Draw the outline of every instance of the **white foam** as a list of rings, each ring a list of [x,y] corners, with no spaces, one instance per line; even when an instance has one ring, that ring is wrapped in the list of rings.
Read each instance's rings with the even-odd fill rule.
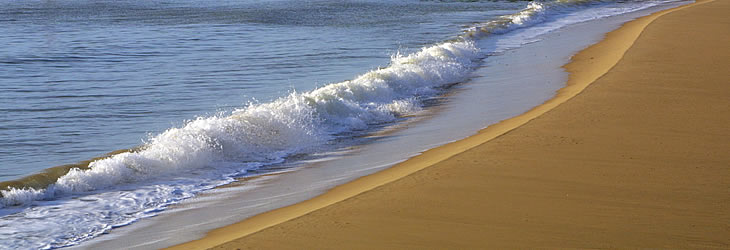
[[[486,52],[517,47],[546,32],[574,23],[637,10],[654,2],[613,10],[611,5],[583,10],[573,6],[549,6],[542,2],[530,2],[522,12],[502,17],[501,22],[491,22],[472,28],[471,32],[476,38],[493,39],[489,34],[504,34],[498,41],[511,43],[495,47],[477,46],[471,38],[465,38],[428,47],[409,55],[394,54],[388,67],[371,71],[348,81],[330,84],[305,93],[294,92],[269,103],[251,104],[230,114],[199,118],[150,138],[140,149],[92,162],[87,170],[73,169],[45,189],[13,189],[1,191],[0,208],[20,210],[0,217],[0,248],[52,248],[73,245],[144,217],[153,216],[168,206],[201,192],[234,181],[233,177],[262,166],[283,162],[287,156],[324,150],[340,135],[367,129],[376,124],[394,121],[400,117],[419,111],[423,100],[441,93],[438,87],[464,81]]]
[[[128,224],[140,218],[156,213],[165,207],[197,193],[233,181],[231,177],[261,166],[281,162],[289,155],[315,152],[341,133],[367,129],[372,125],[391,121],[420,109],[422,100],[439,93],[436,87],[466,80],[479,54],[472,41],[463,40],[438,44],[409,55],[394,55],[389,67],[371,71],[352,80],[328,85],[305,93],[293,93],[269,103],[253,104],[224,116],[217,116],[195,119],[178,128],[172,128],[150,139],[139,149],[92,162],[87,170],[73,169],[45,189],[13,189],[2,191],[0,206],[28,206],[23,212],[4,217],[0,221],[1,245],[24,248],[45,248],[72,245],[109,230],[111,227]],[[32,217],[45,218],[42,220],[27,220]],[[82,199],[68,199],[78,194]]]
[[[470,28],[467,33],[481,38],[478,45],[486,53],[500,53],[510,49],[514,49],[526,44],[538,41],[540,36],[570,25],[642,10],[660,5],[682,1],[678,0],[631,1],[619,4],[603,1],[568,0],[560,0],[552,2],[532,2],[525,8],[519,12],[512,15],[508,15]],[[497,34],[501,36],[490,36]]]

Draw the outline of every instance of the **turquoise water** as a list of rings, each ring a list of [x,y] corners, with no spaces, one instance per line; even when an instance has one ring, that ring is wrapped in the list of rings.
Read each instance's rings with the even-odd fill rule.
[[[265,168],[311,158],[367,141],[363,138],[390,125],[401,123],[438,104],[453,84],[467,82],[483,59],[535,41],[536,37],[572,24],[633,11],[660,4],[665,1],[294,1],[8,1],[0,0],[0,64],[0,181],[29,177],[0,192],[0,248],[53,248],[73,245],[163,212],[166,207]],[[34,174],[51,167],[87,160],[120,149],[132,150],[92,162],[89,169],[74,169],[49,178]],[[518,74],[531,69],[515,69]]]

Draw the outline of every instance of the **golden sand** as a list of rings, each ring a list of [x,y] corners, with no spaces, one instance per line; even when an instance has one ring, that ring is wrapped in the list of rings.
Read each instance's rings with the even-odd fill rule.
[[[603,41],[581,52],[565,67],[571,74],[567,86],[553,99],[524,114],[489,127],[472,137],[431,150],[391,168],[337,187],[318,197],[295,205],[271,211],[211,232],[205,238],[180,245],[175,248],[317,249],[490,248],[579,248],[640,247],[663,248],[730,248],[730,54],[730,0],[705,1],[656,14],[633,21],[608,34]]]

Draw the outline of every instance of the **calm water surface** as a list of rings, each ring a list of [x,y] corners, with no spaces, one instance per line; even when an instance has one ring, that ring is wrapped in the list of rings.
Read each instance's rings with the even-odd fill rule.
[[[156,134],[199,116],[206,116],[244,106],[253,101],[265,102],[294,90],[305,91],[329,83],[351,79],[374,68],[387,65],[391,55],[397,52],[408,53],[423,46],[453,38],[465,27],[493,16],[511,13],[525,6],[525,2],[466,2],[450,3],[431,1],[214,1],[198,0],[176,1],[103,0],[17,1],[0,0],[0,80],[0,181],[14,179],[51,167],[86,160],[112,151],[137,146],[150,134]]]

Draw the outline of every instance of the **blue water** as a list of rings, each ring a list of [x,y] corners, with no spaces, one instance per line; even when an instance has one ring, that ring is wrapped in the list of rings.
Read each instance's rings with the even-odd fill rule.
[[[455,37],[463,27],[486,18],[523,7],[523,3],[452,3],[408,1],[167,1],[112,0],[108,1],[64,0],[60,1],[0,1],[0,76],[0,181],[14,179],[51,167],[86,160],[112,151],[140,145],[148,133],[156,134],[198,116],[206,116],[244,106],[251,101],[269,101],[294,89],[302,91],[326,84],[350,79],[378,66],[387,66],[391,55],[398,51],[407,51]]]
[[[359,1],[199,1],[118,0],[0,1],[0,83],[0,182],[30,176],[0,193],[0,248],[52,248],[73,245],[163,211],[166,207],[261,168],[316,155],[357,143],[357,139],[386,125],[402,122],[432,104],[453,85],[465,82],[483,58],[533,41],[534,37],[573,23],[629,12],[658,4],[662,1],[398,1],[381,0]],[[90,169],[76,169],[42,182],[35,173],[51,167],[88,160],[119,149],[133,150],[90,163]],[[496,39],[508,33],[511,39]]]

